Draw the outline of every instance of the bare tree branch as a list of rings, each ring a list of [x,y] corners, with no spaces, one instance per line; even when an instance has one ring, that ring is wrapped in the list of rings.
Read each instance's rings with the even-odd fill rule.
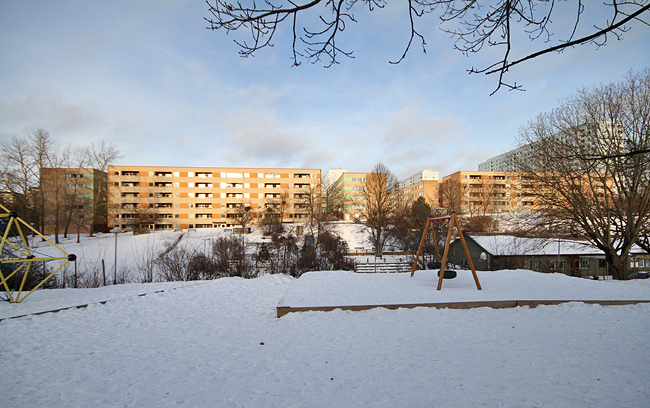
[[[486,47],[502,48],[503,52],[498,60],[482,68],[471,67],[468,73],[498,74],[498,84],[492,95],[503,87],[513,90],[522,90],[521,84],[507,82],[505,78],[510,68],[552,52],[559,52],[577,45],[594,44],[599,47],[607,43],[608,36],[612,35],[618,40],[631,28],[628,24],[635,22],[648,26],[648,22],[644,20],[650,10],[650,2],[646,0],[623,1],[617,0],[603,3],[587,2],[575,0],[574,19],[567,37],[551,43],[553,30],[562,29],[559,22],[553,27],[553,16],[560,13],[566,14],[566,10],[557,8],[559,0],[405,0],[408,14],[409,39],[400,57],[389,63],[396,64],[404,60],[416,36],[421,40],[424,54],[426,51],[426,40],[416,26],[417,19],[435,11],[439,11],[441,29],[452,36],[455,49],[466,55],[481,52]],[[230,31],[249,31],[251,42],[234,40],[240,48],[239,55],[247,57],[264,48],[273,46],[272,41],[278,26],[290,17],[292,28],[292,58],[294,67],[300,65],[302,59],[314,63],[323,60],[326,68],[339,63],[339,55],[354,58],[352,51],[344,50],[337,45],[337,39],[345,29],[348,23],[357,22],[352,10],[360,2],[368,5],[368,11],[384,8],[384,0],[314,0],[303,3],[291,1],[289,7],[283,6],[279,0],[266,0],[259,7],[254,0],[249,7],[238,0],[207,0],[208,10],[212,17],[204,19],[209,23],[208,29]],[[542,41],[548,45],[537,51],[510,61],[512,55],[522,54],[517,47],[520,39],[527,39],[531,41]],[[611,10],[611,18],[605,21],[587,22],[584,17],[587,4],[592,11]],[[588,34],[575,38],[583,26],[590,26]],[[309,12],[319,13],[317,19],[310,18]],[[394,26],[399,28],[400,22],[395,21]]]

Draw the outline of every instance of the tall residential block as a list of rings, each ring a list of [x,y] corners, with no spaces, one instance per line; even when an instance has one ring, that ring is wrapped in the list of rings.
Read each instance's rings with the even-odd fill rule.
[[[510,172],[475,171],[460,171],[444,177],[440,185],[439,194],[441,207],[448,208],[459,213],[469,213],[482,214],[522,210],[532,210],[537,203],[535,196],[537,187],[534,179],[522,173]]]
[[[348,221],[356,220],[362,218],[366,207],[365,202],[366,180],[372,173],[341,172],[338,178],[331,187],[330,200],[328,211],[332,211],[336,215],[342,219]]]
[[[403,180],[399,181],[398,185],[398,189],[395,193],[400,201],[406,205],[415,201],[422,196],[433,209],[439,206],[439,173],[429,170],[423,170]]]
[[[264,218],[275,217],[284,222],[302,221],[308,217],[304,208],[303,197],[320,188],[321,169],[281,168],[182,167],[144,166],[108,166],[109,188],[109,227],[120,226],[123,230],[146,227],[158,230],[173,229],[229,227],[241,225],[240,220],[245,213],[250,216],[250,225],[258,225]]]

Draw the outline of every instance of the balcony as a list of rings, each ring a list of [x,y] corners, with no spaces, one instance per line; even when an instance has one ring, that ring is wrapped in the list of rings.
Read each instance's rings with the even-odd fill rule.
[[[170,182],[157,182],[153,184],[155,187],[164,188],[170,188],[172,187],[172,183]]]
[[[121,174],[123,176],[139,176],[139,172],[137,171],[122,171]]]
[[[159,177],[172,177],[172,173],[170,172],[156,172],[155,171],[154,176]]]
[[[306,179],[310,178],[310,175],[308,174],[294,174],[293,177],[296,178],[308,178]]]
[[[139,182],[122,182],[122,186],[125,187],[139,187]]]

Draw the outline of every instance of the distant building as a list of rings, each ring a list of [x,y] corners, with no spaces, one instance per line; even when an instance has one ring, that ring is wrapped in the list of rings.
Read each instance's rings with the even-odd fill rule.
[[[59,233],[63,233],[67,229],[68,233],[74,233],[78,232],[88,233],[94,222],[94,232],[107,230],[107,176],[105,172],[89,168],[40,168],[40,184],[45,202],[44,226],[46,234],[53,234],[57,228]]]
[[[519,163],[533,151],[529,146],[526,146],[517,148],[493,157],[488,159],[484,162],[478,164],[478,170],[482,172],[496,171],[499,172],[518,172],[522,171],[521,167]]]
[[[20,206],[20,202],[25,200],[23,194],[16,193],[9,190],[0,190],[0,204],[11,211],[18,211]],[[23,216],[26,214],[19,214],[19,216]]]
[[[343,171],[332,185],[331,202],[330,206],[334,213],[340,218],[347,221],[356,220],[362,218],[362,214],[365,210],[365,200],[366,180],[372,173],[356,173]]]
[[[398,182],[398,189],[395,193],[400,201],[405,205],[415,201],[422,196],[433,209],[439,206],[439,173],[429,170],[423,170],[409,177]]]
[[[504,212],[522,210],[532,210],[537,203],[535,196],[537,187],[534,180],[522,173],[512,172],[470,171],[460,171],[444,177],[439,190],[440,206],[461,213],[487,214],[497,212]]]
[[[603,141],[610,143],[614,140],[623,148],[625,142],[624,133],[622,125],[617,122],[613,127],[611,122],[589,122],[581,125],[569,132],[561,132],[552,136],[551,140],[555,141],[563,145],[574,146],[578,143],[582,146],[586,146],[590,148],[594,154],[601,151],[607,151],[611,150],[611,146],[604,146]],[[524,145],[493,157],[486,160],[478,165],[478,171],[520,172],[524,170],[521,163],[527,163],[527,159],[535,153],[531,145]],[[592,169],[598,172],[605,172],[605,168],[600,168],[597,166]],[[553,169],[533,169],[537,171],[553,171]],[[607,136],[600,136],[607,133]]]

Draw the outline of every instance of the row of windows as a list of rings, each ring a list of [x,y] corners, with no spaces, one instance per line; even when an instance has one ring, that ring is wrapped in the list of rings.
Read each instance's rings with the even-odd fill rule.
[[[218,194],[208,193],[187,193],[187,198],[212,198],[216,197],[227,198],[235,198],[246,199],[251,198],[251,193],[222,193]],[[147,196],[141,196],[141,194],[137,192],[123,192],[119,195],[123,198],[180,198],[180,193],[163,192],[161,193],[144,193],[149,195]],[[301,199],[307,199],[311,196],[308,194],[302,194],[298,193],[294,194],[265,193],[263,198],[272,199],[290,198]]]
[[[263,188],[281,188],[281,183],[254,183],[251,187],[251,183],[228,183],[224,182],[220,183],[216,186],[212,183],[193,183],[191,182],[186,184],[188,188]],[[147,187],[168,188],[180,188],[180,182],[149,182]],[[316,186],[306,183],[297,183],[293,184],[288,184],[288,188],[305,189]],[[140,182],[134,181],[125,181],[121,183],[121,187],[141,187]],[[114,182],[114,187],[120,187],[120,182]]]
[[[209,178],[213,177],[230,178],[251,178],[251,173],[235,172],[188,172],[187,177]],[[113,171],[114,176],[132,176],[166,177],[180,177],[180,172],[158,171],[157,172],[151,171],[146,172],[132,171]],[[289,178],[317,178],[318,174],[304,173],[252,173],[254,178],[281,178],[283,174]],[[83,176],[85,175],[78,175],[74,174],[70,177]]]
[[[530,206],[534,205],[534,202],[528,201],[519,201],[515,203],[517,204],[512,204],[512,202],[508,201],[491,201],[490,200],[489,205],[499,206],[507,206],[511,205],[524,206]],[[480,201],[463,201],[463,205],[476,205],[474,206],[483,205],[488,205],[486,202]]]
[[[118,207],[124,209],[147,208],[181,208],[179,203],[122,203]],[[187,208],[210,208],[235,209],[243,207],[241,203],[215,203],[214,208],[212,203],[189,203]],[[289,209],[293,208],[298,209],[305,209],[310,208],[310,204],[306,203],[298,203],[294,204],[288,203],[280,204],[282,203],[265,203],[262,208],[282,208]],[[244,203],[245,207],[250,207],[245,204]]]

